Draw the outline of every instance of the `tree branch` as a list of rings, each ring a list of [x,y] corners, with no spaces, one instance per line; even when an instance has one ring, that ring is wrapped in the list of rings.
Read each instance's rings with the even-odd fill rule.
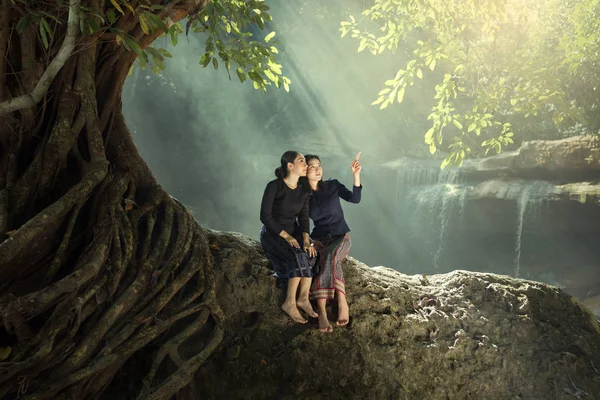
[[[47,92],[53,80],[64,65],[74,49],[79,28],[79,20],[80,0],[70,0],[69,7],[67,33],[59,51],[57,55],[52,61],[38,82],[32,92],[0,103],[0,116],[5,115],[14,111],[32,107],[41,101],[41,100]]]

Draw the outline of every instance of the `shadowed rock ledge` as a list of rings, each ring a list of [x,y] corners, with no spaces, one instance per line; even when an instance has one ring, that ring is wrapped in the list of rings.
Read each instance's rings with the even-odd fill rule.
[[[344,268],[352,321],[348,327],[335,327],[331,335],[318,332],[315,319],[304,325],[292,324],[279,308],[285,293],[271,274],[258,243],[240,234],[210,231],[210,240],[216,266],[218,295],[227,318],[225,339],[210,361],[199,370],[196,390],[206,399],[250,398],[309,399],[573,399],[587,394],[586,398],[597,398],[600,391],[600,327],[594,315],[578,301],[555,287],[494,274],[459,271],[431,276],[405,275],[384,267],[370,268],[350,257],[345,261]]]

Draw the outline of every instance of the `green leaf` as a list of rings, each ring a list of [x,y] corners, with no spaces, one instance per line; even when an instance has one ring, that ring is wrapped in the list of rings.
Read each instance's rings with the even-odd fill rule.
[[[178,33],[175,28],[174,30],[173,27],[175,26],[172,26],[169,30],[170,38],[171,36],[171,41],[173,46],[177,46],[178,40]]]
[[[453,119],[452,122],[457,128],[462,130],[463,128],[462,124],[457,120],[455,119]]]
[[[276,33],[277,32],[273,31],[272,32],[267,35],[266,35],[264,39],[265,43],[268,43],[274,36],[275,38]]]
[[[257,73],[253,71],[249,71],[251,72],[248,72],[248,77],[255,82],[261,84],[263,83],[263,80],[261,76]]]
[[[143,13],[141,14],[139,14],[138,18],[140,25],[141,28],[144,34],[149,34],[150,32],[149,28]]]
[[[20,35],[24,32],[26,28],[30,25],[32,17],[31,14],[26,15],[20,19],[16,26],[17,33]]]
[[[139,56],[145,59],[147,59],[147,57],[143,51],[142,50],[139,44],[136,40],[131,37],[127,35],[124,35],[123,39],[132,50]]]
[[[426,144],[432,144],[433,142],[433,136],[436,128],[432,127],[425,133],[424,140]]]
[[[110,23],[110,24],[114,24],[117,21],[117,17],[113,9],[109,9],[106,14],[107,18]]]
[[[451,157],[447,157],[442,161],[440,169],[445,169],[447,165],[448,166],[449,165],[451,161]]]
[[[270,80],[275,82],[278,78],[269,70],[265,70],[264,72],[265,74]]]
[[[270,62],[267,63],[270,69],[277,74],[280,75],[282,74],[281,65],[268,61]]]
[[[46,32],[46,28],[45,28],[44,24],[40,23],[39,29],[43,44],[45,49],[48,49],[49,47],[49,43]]]
[[[159,53],[164,57],[168,58],[172,58],[172,54],[167,50],[163,48],[159,48],[161,49],[158,49]]]
[[[165,33],[171,32],[171,29],[174,33],[178,33],[177,28],[178,30],[178,24],[175,24],[168,28],[164,21],[157,14],[150,12],[144,14],[149,26],[155,30],[155,28],[159,28],[161,30]]]
[[[419,68],[418,67],[416,74],[419,79],[423,79],[423,74],[421,69]]]
[[[127,0],[121,0],[121,1],[131,12],[135,14],[135,12],[133,8],[128,2]]]
[[[379,97],[379,98],[371,103],[371,105],[377,105],[384,101],[384,97],[382,96]]]
[[[125,15],[124,11],[123,10],[120,6],[116,0],[110,0],[114,7],[123,15]]]
[[[101,29],[96,20],[94,19],[96,18],[89,18],[88,21],[90,29],[90,34],[92,34],[99,31]]]
[[[49,24],[45,18],[41,18],[40,23],[40,25],[43,25],[46,31],[52,40],[54,38],[54,34]]]
[[[431,71],[433,71],[435,68],[436,64],[436,60],[434,57],[429,65]]]
[[[156,49],[150,46],[145,50],[152,55],[153,59],[162,61],[163,59],[163,57],[159,50]]]
[[[398,90],[398,101],[399,105],[403,100],[405,91],[405,88],[403,87]]]
[[[199,63],[204,67],[205,67],[209,64],[211,60],[211,56],[208,55],[208,53],[205,53],[201,58]]]
[[[218,68],[218,61],[214,56],[212,59],[212,63],[215,70],[219,69]]]
[[[242,83],[246,80],[246,76],[242,69],[238,67],[236,71],[238,77],[241,83]]]

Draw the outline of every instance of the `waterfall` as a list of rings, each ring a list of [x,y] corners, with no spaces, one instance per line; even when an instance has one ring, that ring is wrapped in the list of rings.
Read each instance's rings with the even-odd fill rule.
[[[446,248],[446,240],[453,217],[457,216],[461,225],[463,220],[467,187],[462,184],[462,175],[458,169],[446,169],[442,170],[417,166],[397,170],[396,189],[396,201],[403,223],[408,225],[414,241],[427,256],[434,270],[439,270],[443,254]]]
[[[404,241],[409,244],[401,257],[408,263],[417,264],[426,269],[430,266],[433,271],[460,268],[452,254],[457,244],[464,249],[469,248],[458,228],[465,227],[465,204],[469,193],[475,194],[474,187],[467,184],[464,173],[458,168],[447,169],[427,168],[422,165],[408,164],[396,169],[395,197],[396,205],[394,219],[385,222],[394,222],[407,231]],[[512,273],[516,277],[520,277],[527,233],[535,228],[540,212],[555,189],[553,185],[545,181],[508,181],[500,179],[487,181],[477,189],[480,196],[489,197],[516,203],[516,224],[513,254],[509,256],[507,268],[511,268],[509,259],[513,260]]]
[[[536,181],[532,182],[526,182],[516,186],[520,192],[517,196],[517,227],[515,245],[514,276],[519,278],[523,245],[523,233],[525,222],[532,226],[537,222],[544,200],[554,189],[549,183],[541,181]]]

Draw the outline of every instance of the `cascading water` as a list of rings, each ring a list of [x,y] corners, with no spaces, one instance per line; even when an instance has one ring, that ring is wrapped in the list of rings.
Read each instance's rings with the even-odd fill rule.
[[[378,171],[385,179],[371,192],[365,191],[365,204],[369,203],[374,215],[362,220],[363,226],[375,226],[380,235],[369,234],[363,240],[382,265],[390,266],[404,273],[440,273],[463,269],[501,274],[558,285],[570,294],[589,297],[600,293],[599,251],[595,246],[600,231],[593,223],[600,212],[589,200],[571,192],[573,184],[555,180],[541,180],[547,176],[537,171],[520,171],[509,168],[486,169],[483,164],[468,164],[458,169],[440,170],[437,161],[402,158],[386,164]],[[588,193],[590,184],[580,183],[582,193]],[[581,271],[585,272],[585,278],[580,278]],[[353,220],[358,221],[358,211]]]
[[[413,240],[420,248],[421,252],[426,254],[435,271],[439,269],[445,247],[446,237],[455,214],[459,216],[459,223],[462,223],[467,189],[461,182],[462,177],[458,169],[430,169],[417,166],[412,167],[399,169],[397,175],[397,204],[401,205],[404,221],[408,224]]]
[[[533,227],[540,215],[540,212],[548,196],[553,190],[553,186],[546,182],[540,181],[528,182],[516,185],[519,192],[517,196],[517,226],[515,250],[514,275],[518,279],[520,272],[520,267],[523,244],[523,232],[526,221],[530,227]]]
[[[453,244],[464,242],[468,239],[458,228],[465,228],[462,232],[469,231],[470,227],[465,225],[466,200],[473,187],[466,184],[465,176],[460,169],[446,169],[428,168],[417,165],[397,169],[396,186],[397,221],[405,227],[411,236],[405,239],[409,242],[407,253],[403,257],[409,263],[419,264],[423,269],[430,265],[434,271],[462,268],[462,265],[454,265],[446,256],[457,250],[448,246],[451,238]],[[519,181],[508,183],[502,181],[496,194],[496,199],[516,202],[516,226],[512,273],[516,278],[520,276],[525,233],[535,226],[546,199],[551,195],[554,188],[552,184],[542,181]],[[487,247],[480,247],[484,252]]]

